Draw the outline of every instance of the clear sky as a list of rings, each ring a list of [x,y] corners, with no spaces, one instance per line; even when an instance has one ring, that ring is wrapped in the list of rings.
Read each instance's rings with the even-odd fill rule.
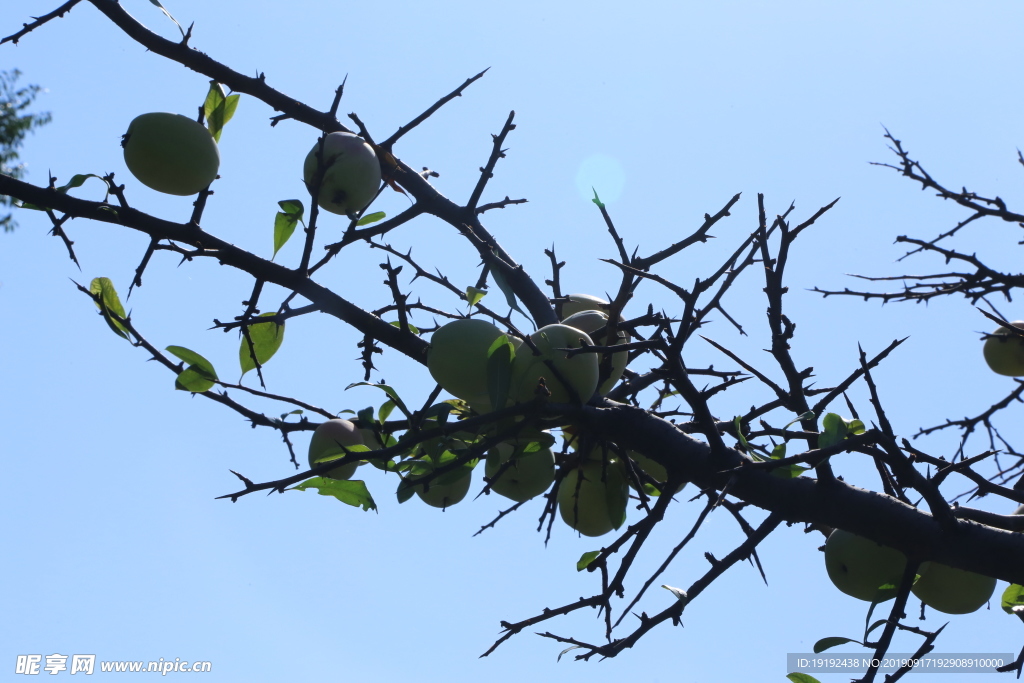
[[[483,201],[527,197],[530,203],[486,214],[486,224],[532,275],[548,277],[547,246],[569,262],[562,274],[565,291],[601,294],[619,282],[614,268],[597,260],[616,255],[586,188],[596,186],[630,247],[648,254],[690,232],[738,191],[744,195],[711,242],[664,262],[658,272],[685,285],[707,274],[756,226],[759,191],[773,216],[795,202],[798,220],[841,195],[840,203],[797,243],[789,270],[788,314],[798,324],[794,351],[824,387],[856,367],[858,342],[870,353],[910,335],[877,377],[898,434],[980,413],[1014,386],[985,369],[978,339],[991,325],[964,300],[938,301],[926,307],[818,297],[807,289],[857,287],[845,273],[884,275],[945,270],[935,258],[902,261],[896,235],[934,236],[966,216],[870,161],[892,162],[881,128],[886,125],[938,179],[1022,204],[1017,148],[1024,142],[1020,3],[782,2],[360,3],[166,0],[165,6],[185,25],[194,22],[192,46],[321,110],[348,73],[342,113],[355,111],[379,140],[484,67],[489,73],[399,144],[395,153],[413,168],[430,167],[441,193],[464,203],[510,110],[517,125]],[[825,635],[860,636],[866,606],[837,592],[826,579],[818,536],[783,528],[759,549],[769,585],[749,565],[738,566],[686,609],[683,628],[660,627],[615,661],[576,663],[552,641],[524,632],[482,660],[504,620],[515,621],[598,591],[597,576],[575,572],[578,556],[603,544],[558,525],[547,548],[535,530],[540,500],[475,539],[471,535],[503,506],[494,495],[442,511],[393,498],[395,482],[374,470],[365,475],[380,511],[366,513],[310,492],[215,501],[239,486],[229,468],[261,482],[293,473],[281,439],[209,401],[173,390],[173,375],[112,334],[73,283],[109,276],[124,296],[147,240],[115,226],[73,221],[67,228],[83,266],[78,271],[42,216],[21,211],[16,233],[0,235],[0,334],[1,515],[0,670],[7,681],[19,654],[96,654],[99,660],[208,660],[215,681],[721,681],[784,680],[786,652],[806,652]],[[0,50],[0,65],[47,89],[36,106],[53,113],[53,122],[28,138],[22,154],[32,183],[114,171],[135,207],[178,222],[188,220],[191,199],[159,195],[135,181],[124,166],[119,139],[134,116],[151,110],[193,114],[207,90],[207,79],[145,51],[84,2],[62,19]],[[270,107],[245,96],[221,140],[223,163],[203,228],[269,258],[276,201],[303,196],[300,165],[318,133],[293,121],[269,128]],[[252,283],[209,260],[185,263],[159,253],[127,304],[140,331],[159,347],[181,344],[208,356],[224,377],[235,380],[238,338],[208,328],[239,313]],[[361,377],[355,336],[335,320],[306,317],[290,323],[283,349],[265,369],[270,389],[337,411],[381,404],[378,391],[344,388]],[[752,269],[724,300],[750,336],[741,336],[719,314],[705,333],[779,378],[769,362],[762,282]],[[467,286],[478,260],[446,224],[424,218],[388,234],[389,242]],[[952,619],[937,648],[940,652],[1018,652],[1024,631],[993,602],[992,609]],[[368,309],[387,301],[380,252],[357,247],[343,253],[321,280]],[[741,538],[734,524],[718,514],[662,579],[684,587],[705,571],[705,550],[721,558]],[[978,225],[957,245],[1005,268],[1019,268],[1013,226]],[[634,569],[634,586],[688,530],[701,505],[676,505]],[[432,387],[426,372],[388,351],[377,372],[418,404]],[[601,637],[596,612],[546,623],[541,630],[592,640]],[[5,0],[0,35],[60,4]],[[751,383],[712,405],[722,419],[741,413],[767,394]],[[123,7],[170,39],[178,29],[146,0],[123,0]],[[645,283],[627,313],[680,308],[667,292]],[[455,300],[427,282],[404,280],[403,290],[451,309]],[[957,435],[943,434],[914,442],[935,455],[954,456]],[[848,480],[874,486],[870,468],[852,458],[835,464]],[[694,343],[686,362],[732,367],[709,346]],[[1024,436],[1016,405],[998,424],[1010,440]],[[387,191],[378,206],[392,216],[409,205],[404,196]],[[653,614],[669,604],[671,594],[654,590],[639,607]],[[276,257],[291,266],[301,254],[297,238]],[[74,194],[99,200],[100,184],[92,180]],[[867,419],[871,411],[860,387],[850,395]],[[341,234],[342,221],[327,217],[320,229]],[[975,435],[966,452],[982,452],[988,441]],[[919,641],[907,637],[893,651],[913,652]],[[1024,318],[1015,302],[1002,308],[1010,319]]]

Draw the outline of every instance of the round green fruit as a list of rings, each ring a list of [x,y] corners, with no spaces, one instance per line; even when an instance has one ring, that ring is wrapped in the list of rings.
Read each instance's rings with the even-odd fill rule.
[[[582,339],[588,345],[594,344],[587,334],[576,328],[561,324],[547,325],[530,336],[541,355],[535,355],[526,343],[518,347],[512,369],[510,396],[519,403],[531,401],[535,396],[539,380],[543,377],[550,394],[549,401],[555,403],[567,403],[573,400],[570,388],[584,404],[596,391],[599,375],[598,354],[587,353],[568,358],[562,348],[580,348]],[[562,379],[545,362],[550,361]]]
[[[561,316],[562,320],[582,311],[595,310],[607,313],[609,302],[600,297],[584,294],[570,294],[565,297],[570,300],[562,304],[561,309]]]
[[[219,149],[211,134],[203,125],[187,117],[175,113],[155,112],[138,116],[130,123],[122,142],[125,163],[132,174],[146,186],[163,193],[181,196],[193,195],[208,187],[217,176],[220,160]]]
[[[500,444],[489,452],[485,467],[485,474],[491,481],[491,489],[496,493],[517,502],[525,501],[543,493],[551,486],[555,475],[555,459],[550,447],[541,447],[534,451],[524,452],[523,446],[512,442],[506,442]],[[501,473],[500,478],[494,479],[503,465],[510,460],[513,462]]]
[[[444,509],[460,502],[466,497],[471,485],[471,470],[467,468],[459,468],[453,472],[447,473],[423,484],[414,485],[414,490],[418,497],[425,503],[433,507]]]
[[[350,421],[338,418],[330,420],[319,425],[314,432],[309,447],[308,459],[311,468],[323,463],[317,462],[326,457],[345,454],[345,447],[365,444],[357,426]],[[360,463],[352,462],[329,470],[320,476],[336,479],[347,480],[352,476]]]
[[[896,597],[896,588],[880,589],[882,585],[891,584],[896,587],[901,580],[907,559],[901,552],[840,529],[835,529],[825,543],[825,561],[829,578],[838,589],[848,595],[868,602],[883,602]]]
[[[607,468],[602,461],[586,461],[568,472],[560,483],[557,496],[559,511],[564,522],[584,536],[597,537],[619,528],[625,522],[628,497],[627,479],[621,463],[614,459],[607,461]]]
[[[505,333],[488,321],[477,319],[459,319],[448,323],[435,331],[431,337],[427,360],[428,370],[436,382],[449,393],[474,405],[489,405],[487,377],[488,352],[493,342]]]
[[[628,334],[621,330],[616,330],[616,340],[613,344],[606,341],[607,334],[594,335],[606,327],[608,320],[607,314],[596,310],[589,310],[579,312],[565,318],[563,324],[576,328],[588,334],[593,340],[596,345],[603,346],[629,343],[630,339]],[[612,389],[624,373],[628,360],[628,351],[622,351],[612,354],[611,365],[611,372],[607,380],[599,387],[598,391],[602,396]],[[599,358],[599,366],[606,355],[602,354]]]
[[[327,135],[323,143],[323,163],[324,173],[317,197],[317,203],[324,210],[340,215],[353,216],[367,207],[377,194],[381,183],[381,169],[373,148],[357,135],[344,132],[334,132]],[[320,140],[312,148],[304,161],[303,178],[311,193],[319,165],[317,156],[320,149]]]
[[[1011,333],[1007,327],[999,327],[985,341],[983,348],[984,358],[991,369],[998,374],[1008,376],[1024,376],[1024,339]],[[1013,327],[1024,330],[1024,321],[1013,321]]]
[[[976,611],[988,602],[995,589],[996,579],[935,562],[926,562],[921,565],[920,576],[911,590],[924,604],[940,612],[951,614],[966,614]]]

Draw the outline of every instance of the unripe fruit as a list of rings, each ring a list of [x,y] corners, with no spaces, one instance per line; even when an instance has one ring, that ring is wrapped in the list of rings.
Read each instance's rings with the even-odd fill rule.
[[[594,310],[601,311],[607,313],[609,302],[602,298],[595,296],[584,294],[571,294],[565,296],[570,300],[562,304],[560,313],[563,320],[570,316],[583,311]]]
[[[897,592],[895,588],[880,590],[880,586],[890,584],[899,587],[907,559],[901,552],[840,529],[835,529],[827,539],[824,552],[827,572],[834,585],[841,591],[860,600],[882,602],[894,598]]]
[[[606,341],[607,334],[602,333],[596,336],[595,334],[606,327],[608,320],[608,314],[599,311],[589,310],[576,313],[565,318],[562,324],[574,327],[588,334],[597,346],[609,346],[629,343],[630,339],[628,334],[622,330],[616,330],[616,340],[613,344]],[[603,395],[612,389],[621,377],[628,362],[628,351],[622,351],[612,354],[611,363],[611,372],[607,380],[599,387],[598,392]],[[599,366],[603,361],[605,354],[598,356]]]
[[[443,509],[461,502],[466,496],[471,486],[471,470],[467,468],[461,468],[449,473],[436,477],[429,482],[413,486],[417,496],[425,503],[431,506]]]
[[[455,396],[475,404],[489,405],[487,378],[488,352],[492,343],[504,333],[488,321],[477,319],[459,319],[448,323],[435,331],[431,337],[427,360],[428,369],[432,377],[444,389]]]
[[[568,359],[562,348],[580,348],[582,339],[588,345],[594,344],[587,334],[575,328],[560,324],[546,326],[532,334],[531,338],[540,352],[539,356],[533,354],[532,350],[526,343],[518,347],[512,369],[510,396],[516,401],[521,403],[530,401],[535,397],[539,379],[543,377],[547,388],[551,394],[548,400],[555,403],[567,403],[573,400],[568,387],[563,383],[562,378],[574,390],[579,401],[585,403],[596,391],[599,374],[598,357],[593,353],[580,354]],[[545,361],[551,361],[562,379],[552,371]]]
[[[344,132],[335,132],[327,135],[323,144],[323,161],[324,175],[318,191],[317,202],[322,209],[337,214],[351,216],[365,209],[377,194],[381,181],[381,170],[373,148],[357,135]],[[308,188],[312,191],[318,168],[317,152],[321,149],[319,140],[306,157],[303,168],[304,180]]]
[[[359,430],[352,422],[344,419],[336,418],[320,424],[314,432],[309,447],[308,459],[311,468],[323,464],[316,461],[329,456],[345,454],[343,446],[347,447],[364,444],[363,440]],[[354,462],[333,468],[320,476],[329,478],[347,480],[352,476],[360,463]]]
[[[196,194],[210,185],[217,175],[220,159],[217,143],[206,128],[190,118],[175,113],[156,112],[139,115],[130,124],[122,142],[125,163],[133,175],[146,186],[163,193],[181,196]]]
[[[996,579],[935,562],[926,562],[921,565],[919,578],[911,590],[923,603],[938,611],[949,614],[965,614],[973,612],[985,605],[991,597],[995,589]]]
[[[498,494],[515,501],[520,502],[528,500],[548,490],[554,480],[555,472],[555,457],[548,446],[531,452],[523,452],[522,447],[512,442],[506,442],[500,444],[489,452],[485,467],[485,474],[491,481],[491,490]],[[511,459],[512,463],[503,471],[498,479],[493,479],[503,465]]]
[[[620,527],[625,521],[628,498],[628,488],[622,463],[614,459],[609,459],[606,466],[601,460],[587,461],[568,472],[560,483],[557,496],[560,515],[565,523],[583,535],[593,537],[600,536]]]
[[[636,451],[627,451],[627,455],[633,460],[640,469],[657,481],[663,483],[667,481],[668,476],[666,468],[656,461]],[[673,494],[683,490],[687,482],[682,482]]]
[[[999,327],[985,341],[983,348],[984,358],[991,369],[998,374],[1009,376],[1024,376],[1024,338],[1011,334],[1009,329],[1005,327]],[[1015,321],[1011,324],[1016,328],[1024,330],[1024,321]]]

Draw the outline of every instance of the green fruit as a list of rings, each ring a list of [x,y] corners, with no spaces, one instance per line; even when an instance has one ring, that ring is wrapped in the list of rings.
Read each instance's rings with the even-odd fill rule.
[[[899,585],[907,560],[901,552],[840,529],[835,529],[825,543],[825,561],[829,578],[840,591],[858,599],[871,602],[883,602],[895,597],[897,592],[895,588],[879,589],[886,584]]]
[[[431,506],[443,509],[461,502],[466,496],[470,488],[471,482],[471,468],[462,467],[439,476],[426,483],[415,485],[414,490],[418,497],[425,503]]]
[[[935,562],[924,562],[919,569],[920,576],[911,590],[923,603],[938,611],[949,614],[965,614],[973,612],[985,605],[991,597],[995,589],[996,579],[972,572],[959,569]]]
[[[1024,339],[1011,333],[1007,327],[999,327],[985,341],[983,348],[984,358],[991,369],[998,374],[1009,376],[1024,376]],[[1011,324],[1016,328],[1024,330],[1024,321],[1015,321]]]
[[[220,159],[217,143],[205,127],[190,118],[174,113],[155,112],[138,116],[130,124],[122,142],[125,163],[133,175],[146,186],[163,193],[182,196],[196,194],[210,185],[217,175]]]
[[[492,324],[481,319],[458,319],[443,326],[433,333],[427,359],[428,370],[436,382],[444,389],[453,395],[474,404],[489,405],[487,378],[488,352],[492,343],[505,333]]]
[[[551,486],[555,475],[555,457],[548,446],[529,452],[522,451],[525,444],[520,445],[513,442],[506,442],[500,444],[489,452],[485,467],[485,475],[491,480],[491,489],[496,493],[517,502],[525,501],[543,493]],[[492,479],[499,471],[502,465],[510,460],[514,461],[504,471],[498,479]]]
[[[561,318],[564,319],[577,313],[584,311],[592,310],[601,311],[607,313],[609,302],[602,298],[585,294],[571,294],[566,296],[569,300],[561,305]]]
[[[595,334],[607,326],[608,318],[606,313],[593,310],[589,310],[576,313],[565,318],[562,323],[578,329],[592,337],[595,345],[604,346],[629,343],[630,339],[628,334],[622,330],[617,330],[614,344],[607,342],[605,333],[595,337]],[[628,351],[612,353],[611,372],[607,380],[599,387],[598,392],[603,395],[610,391],[622,376],[628,362]],[[600,366],[606,354],[602,354],[598,360]]]
[[[600,461],[586,461],[567,473],[560,484],[557,496],[559,511],[563,521],[582,535],[593,537],[600,536],[620,527],[625,522],[628,497],[628,486],[621,462],[611,458],[606,464]]]
[[[377,194],[381,183],[381,170],[373,148],[357,135],[344,132],[335,132],[327,135],[323,144],[323,163],[324,173],[317,197],[317,203],[324,210],[340,215],[353,216],[367,207]],[[303,176],[307,187],[312,191],[319,165],[317,155],[320,149],[319,140],[312,148],[304,161]]]
[[[549,401],[555,403],[567,403],[573,400],[569,389],[545,362],[550,361],[561,376],[575,392],[579,400],[584,403],[592,397],[596,389],[599,375],[598,356],[592,353],[580,354],[568,359],[560,348],[579,348],[582,340],[589,345],[594,344],[587,334],[575,328],[561,324],[547,325],[530,336],[540,353],[539,357],[533,354],[529,346],[525,344],[517,348],[516,356],[513,362],[510,395],[518,403],[528,402],[535,397],[539,380],[543,377],[550,394]]]
[[[309,447],[308,459],[311,468],[321,464],[319,460],[330,456],[346,454],[344,447],[359,445],[364,443],[359,429],[350,421],[343,419],[333,419],[319,425],[314,432]],[[336,479],[347,480],[352,476],[360,463],[353,462],[333,468],[320,476]]]

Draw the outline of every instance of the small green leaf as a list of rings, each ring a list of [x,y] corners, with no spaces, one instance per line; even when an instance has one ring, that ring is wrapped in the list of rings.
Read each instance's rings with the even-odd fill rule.
[[[787,429],[794,424],[795,424],[804,420],[813,420],[815,417],[815,413],[812,411],[807,411],[785,425],[782,429]]]
[[[92,178],[96,178],[103,181],[108,193],[111,187],[106,180],[100,176],[95,174],[75,174],[68,183],[56,189],[56,191],[65,194],[71,189],[72,189],[82,186],[87,179]]]
[[[595,188],[591,187],[594,193],[594,196],[592,200],[599,208],[605,208],[605,205],[601,201],[597,193]]]
[[[386,213],[382,211],[378,211],[362,217],[357,221],[356,226],[358,227],[374,223],[384,219],[386,217]]]
[[[510,308],[526,315],[519,306],[516,300],[514,292],[502,274],[496,269],[491,269],[490,273],[496,284],[503,293]]]
[[[396,492],[397,500],[400,505],[410,499],[415,494],[415,483],[406,478],[400,482]]]
[[[818,448],[825,448],[839,443],[846,438],[848,431],[847,423],[842,417],[835,413],[827,413],[822,420],[822,429],[818,439]]]
[[[786,677],[793,683],[821,683],[818,679],[808,674],[798,672],[788,673]]]
[[[1001,602],[1001,606],[1004,611],[1009,614],[1024,617],[1024,586],[1017,584],[1010,584],[1002,594]]]
[[[274,232],[274,254],[275,258],[279,250],[291,237],[297,224],[302,221],[304,207],[301,201],[296,199],[277,202],[282,210],[275,215]]]
[[[742,450],[747,453],[750,449],[749,444],[742,431],[741,416],[736,416],[733,421],[738,441]]]
[[[400,410],[406,415],[410,415],[410,412],[396,391],[390,386],[383,384],[376,384],[369,382],[357,382],[349,385],[345,388],[346,391],[352,388],[360,386],[368,386],[380,389],[386,393]]]
[[[821,639],[814,644],[813,648],[813,652],[817,654],[837,646],[848,643],[859,643],[859,641],[853,639],[842,637],[827,637]]]
[[[219,142],[223,128],[233,116],[237,108],[240,95],[227,95],[227,91],[223,85],[211,79],[209,91],[203,106],[204,115],[207,123],[207,127],[215,141]]]
[[[793,479],[802,476],[803,472],[807,471],[810,467],[803,467],[797,464],[791,464],[786,466],[776,468],[771,471],[772,475],[778,478],[787,479]]]
[[[170,20],[174,22],[179,29],[183,38],[186,36],[185,32],[178,21],[166,10],[158,0],[150,0],[151,3],[159,8]]]
[[[786,444],[782,443],[775,446],[772,451],[770,455],[771,459],[777,460],[785,458],[786,452]]]
[[[189,366],[178,375],[175,384],[175,389],[188,391],[195,393],[202,393],[213,387],[218,377],[216,372],[212,365],[206,358],[191,350],[180,346],[169,346],[165,349]]]
[[[414,334],[420,335],[420,331],[417,327],[407,322],[407,329]],[[388,323],[397,328],[401,328],[401,321],[392,321]]]
[[[583,553],[576,565],[577,571],[581,571],[585,569],[600,555],[601,551],[591,551]]]
[[[881,620],[877,620],[868,627],[865,632],[865,639],[873,631],[878,628],[885,625],[888,621],[884,619],[879,619]],[[895,589],[895,586],[890,586],[894,589]]]
[[[479,289],[475,287],[467,287],[466,292],[466,298],[470,306],[474,306],[480,302],[485,297],[488,292],[484,289]]]
[[[320,495],[331,496],[346,504],[356,507],[360,507],[365,511],[376,510],[376,505],[364,482],[360,480],[340,480],[322,477],[314,477],[295,486],[291,490],[304,491],[308,489],[315,489]]]
[[[274,322],[266,322],[249,325],[248,330],[249,338],[253,344],[250,350],[249,340],[242,334],[239,352],[239,360],[243,375],[257,367],[253,359],[253,354],[261,366],[268,361],[278,350],[283,342],[285,329],[285,325]],[[274,316],[274,313],[264,313],[260,317]]]
[[[381,424],[384,423],[393,411],[396,406],[395,402],[392,400],[388,400],[379,408],[377,421]]]
[[[506,335],[501,335],[491,345],[488,350],[487,369],[487,376],[488,396],[493,410],[499,410],[505,407],[511,384],[512,366],[515,356],[515,348]]]
[[[110,279],[105,277],[99,277],[92,280],[90,284],[90,291],[94,296],[98,296],[100,300],[96,303],[109,327],[117,334],[125,339],[129,338],[127,330],[122,323],[116,321],[111,317],[111,313],[122,319],[128,319],[115,288]]]

